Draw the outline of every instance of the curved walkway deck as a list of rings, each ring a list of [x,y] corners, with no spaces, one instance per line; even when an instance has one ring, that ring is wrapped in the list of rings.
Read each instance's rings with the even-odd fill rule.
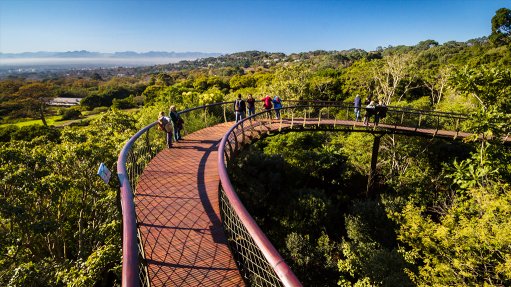
[[[201,130],[186,136],[185,140],[175,143],[173,148],[163,150],[147,165],[139,180],[135,201],[140,233],[148,266],[148,275],[152,286],[245,286],[227,244],[221,224],[218,193],[219,181],[217,167],[217,145],[232,123],[226,123]]]

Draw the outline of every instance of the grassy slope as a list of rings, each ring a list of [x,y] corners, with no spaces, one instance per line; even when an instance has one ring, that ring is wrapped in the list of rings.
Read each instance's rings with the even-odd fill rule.
[[[91,114],[83,111],[84,116],[80,119],[60,121],[61,117],[60,115],[54,116],[50,116],[46,117],[46,121],[49,126],[54,126],[59,127],[68,125],[74,122],[79,122],[85,120],[90,120],[98,117],[103,113],[97,113]],[[0,124],[0,127],[6,127],[12,125],[19,127],[27,126],[32,125],[44,125],[40,119],[31,119],[29,120],[22,120],[16,123],[8,124]],[[133,113],[139,110],[139,108],[134,108],[132,109],[127,109],[122,111],[129,113]]]

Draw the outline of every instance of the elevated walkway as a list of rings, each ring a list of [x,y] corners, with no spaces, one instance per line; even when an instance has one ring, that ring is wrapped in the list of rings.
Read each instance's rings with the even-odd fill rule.
[[[219,192],[219,187],[233,191],[224,169],[221,186],[218,165],[222,160],[217,151],[223,136],[222,151],[226,161],[230,160],[243,145],[271,131],[300,130],[334,130],[352,132],[367,132],[375,134],[403,134],[428,137],[440,137],[448,139],[460,139],[471,135],[458,130],[457,118],[452,130],[443,130],[439,122],[451,115],[397,111],[376,127],[329,114],[321,111],[309,112],[310,107],[285,108],[282,120],[268,119],[264,112],[236,126],[227,121],[225,107],[222,114],[226,122],[209,126],[186,135],[184,140],[174,144],[174,148],[162,150],[143,167],[139,168],[137,161],[142,157],[156,154],[151,149],[149,132],[155,123],[139,131],[121,152],[119,163],[129,162],[130,169],[118,171],[122,184],[124,216],[124,239],[123,286],[138,286],[138,281],[144,286],[245,286],[245,282],[270,282],[256,285],[267,286],[300,286],[299,282],[271,283],[273,277],[277,280],[284,278],[277,267],[284,266],[278,260],[276,266],[259,264],[261,256],[248,245],[250,235],[242,235],[240,224],[231,226],[227,219],[223,228],[220,213],[234,215],[234,211],[225,209],[225,193]],[[129,170],[141,170],[134,198],[129,198],[132,194],[128,180],[135,178]],[[135,263],[137,246],[142,248],[142,267],[146,269],[136,274],[134,269],[141,266]],[[199,115],[207,121],[210,112],[201,107],[191,110],[204,113]],[[136,229],[127,229],[138,225],[140,246],[132,239]],[[270,269],[278,273],[278,277],[260,275]],[[229,243],[235,252],[236,262],[227,244],[226,233],[230,236]],[[135,202],[134,213],[128,210],[129,202]],[[511,138],[505,137],[502,142],[509,145]],[[128,216],[136,213],[136,223]],[[138,151],[133,156],[127,152],[131,149]],[[139,137],[137,148],[131,147]],[[220,211],[220,195],[224,205]],[[426,125],[424,118],[433,123]],[[352,110],[348,106],[346,116]],[[212,108],[220,107],[216,103]],[[414,117],[411,121],[406,116]]]
[[[140,234],[147,264],[148,276],[152,286],[245,286],[228,247],[220,219],[218,190],[219,182],[217,167],[217,145],[232,123],[225,123],[200,130],[187,136],[185,140],[175,143],[173,148],[163,150],[146,166],[139,180],[135,202]]]

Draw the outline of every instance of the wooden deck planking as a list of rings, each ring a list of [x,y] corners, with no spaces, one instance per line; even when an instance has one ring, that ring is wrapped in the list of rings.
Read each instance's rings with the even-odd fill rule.
[[[149,278],[152,286],[245,286],[228,247],[221,224],[219,208],[218,190],[219,182],[217,168],[217,145],[232,123],[227,123],[204,129],[186,136],[185,140],[174,144],[173,148],[163,150],[148,164],[140,178],[135,199],[137,216],[148,267]]]

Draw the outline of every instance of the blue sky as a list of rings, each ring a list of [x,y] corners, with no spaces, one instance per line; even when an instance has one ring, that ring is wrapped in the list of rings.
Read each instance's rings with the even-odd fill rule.
[[[154,51],[174,51],[179,52],[192,51],[230,53],[251,50],[291,53],[318,50],[344,50],[354,48],[374,50],[379,46],[413,45],[423,40],[432,39],[442,43],[452,40],[461,41],[489,35],[491,31],[491,19],[499,7],[511,8],[511,2],[507,0],[384,0],[379,1],[361,0],[356,1],[264,0],[245,1],[241,0],[168,0],[0,0],[0,52],[9,53],[44,51],[63,51],[86,50],[98,52],[133,51],[141,52]]]

